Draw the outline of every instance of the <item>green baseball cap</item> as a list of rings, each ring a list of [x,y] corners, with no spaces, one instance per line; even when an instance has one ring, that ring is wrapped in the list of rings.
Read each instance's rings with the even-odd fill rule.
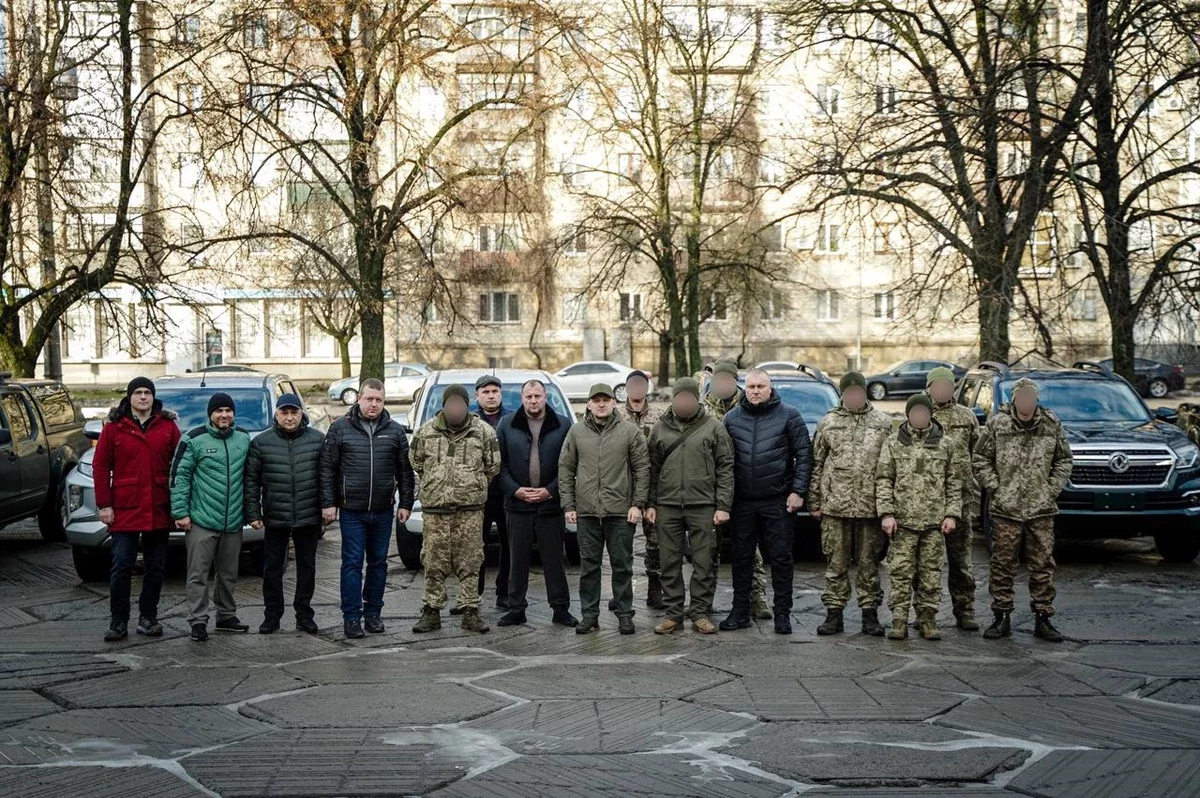
[[[599,396],[605,396],[611,398],[614,396],[614,391],[610,385],[605,383],[596,383],[590,387],[588,395],[589,400]]]

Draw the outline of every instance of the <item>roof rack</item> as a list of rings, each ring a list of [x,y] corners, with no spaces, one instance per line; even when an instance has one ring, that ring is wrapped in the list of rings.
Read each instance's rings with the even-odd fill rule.
[[[799,363],[796,368],[797,371],[808,374],[818,381],[823,381],[828,380],[826,376],[818,367],[803,363]]]
[[[1099,373],[1107,376],[1111,376],[1115,373],[1112,370],[1100,363],[1091,361],[1075,361],[1071,366],[1072,369]]]
[[[994,371],[1002,375],[1008,375],[1010,372],[1008,365],[1004,363],[993,361],[983,361],[977,364],[976,368]]]
[[[0,382],[4,381],[11,378],[13,376],[11,371],[0,371]]]

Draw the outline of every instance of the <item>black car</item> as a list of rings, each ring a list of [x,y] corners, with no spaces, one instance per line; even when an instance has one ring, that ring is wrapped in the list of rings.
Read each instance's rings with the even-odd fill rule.
[[[1065,369],[1017,369],[995,363],[982,363],[967,373],[957,391],[957,402],[974,410],[982,423],[1009,404],[1013,383],[1024,376],[1039,384],[1041,404],[1053,411],[1064,425],[1075,463],[1070,481],[1058,499],[1057,533],[1066,537],[1095,538],[1153,536],[1160,555],[1169,562],[1191,562],[1200,552],[1200,451],[1176,425],[1177,412],[1166,407],[1151,412],[1130,384],[1099,363],[1079,362]],[[984,502],[984,526],[989,526]]]
[[[1185,387],[1185,376],[1184,367],[1177,365],[1171,365],[1148,359],[1135,358],[1134,363],[1137,390],[1145,397],[1162,398],[1172,391],[1181,390]],[[1114,361],[1110,358],[1099,361],[1100,365],[1112,370]]]
[[[966,373],[966,369],[950,362],[937,360],[911,360],[897,363],[880,373],[866,377],[868,396],[874,401],[880,401],[892,396],[908,396],[924,391],[926,387],[926,379],[929,372],[935,368],[944,367],[952,370],[957,382]]]

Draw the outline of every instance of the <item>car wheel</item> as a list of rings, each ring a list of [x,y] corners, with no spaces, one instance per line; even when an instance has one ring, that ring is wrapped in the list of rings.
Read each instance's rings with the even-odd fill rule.
[[[573,566],[579,566],[581,561],[579,547],[578,536],[574,534],[564,534],[564,546],[566,559],[569,564]]]
[[[111,554],[108,548],[96,548],[77,546],[72,546],[72,553],[73,565],[80,580],[85,583],[94,582],[108,582],[111,564]]]
[[[1186,564],[1193,562],[1200,553],[1200,536],[1193,534],[1189,536],[1183,532],[1178,532],[1171,534],[1165,533],[1154,537],[1159,554],[1168,563]]]
[[[627,398],[627,392],[624,384],[621,384],[614,387],[614,399],[619,402],[624,403]]]
[[[868,387],[868,394],[871,400],[876,401],[881,401],[887,398],[887,387],[882,383],[876,382],[870,384]]]
[[[350,406],[356,403],[358,396],[358,391],[352,388],[348,388],[341,393],[340,399],[344,406]]]
[[[37,519],[40,535],[45,542],[61,542],[66,540],[61,494],[55,490],[55,495],[48,501],[39,512]]]
[[[1161,379],[1154,379],[1149,382],[1148,389],[1149,395],[1154,398],[1163,398],[1169,393],[1169,387],[1166,381]]]
[[[405,568],[412,571],[420,570],[422,566],[422,548],[423,536],[409,532],[404,524],[398,522],[396,532],[397,551]]]

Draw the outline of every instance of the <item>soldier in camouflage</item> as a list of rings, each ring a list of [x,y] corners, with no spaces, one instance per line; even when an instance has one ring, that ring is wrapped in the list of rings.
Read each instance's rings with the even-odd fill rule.
[[[925,640],[940,640],[935,619],[941,599],[941,574],[945,559],[945,538],[953,533],[962,514],[962,454],[933,416],[934,406],[928,395],[916,394],[906,404],[906,422],[883,445],[876,470],[876,503],[883,530],[890,540],[888,562],[891,585],[892,628],[888,633],[889,639],[902,640],[907,636],[907,618],[910,602],[916,606],[919,631]]]
[[[441,629],[440,611],[446,604],[445,578],[452,573],[459,581],[458,607],[462,610],[461,626],[464,631],[485,632],[490,630],[479,614],[478,574],[485,556],[480,531],[490,483],[502,467],[496,432],[482,419],[469,413],[467,389],[454,383],[446,387],[442,399],[442,410],[413,435],[410,458],[418,480],[425,523],[422,555],[425,574],[425,587],[421,617],[413,628],[413,632],[422,633]]]
[[[738,367],[733,361],[721,360],[712,364],[711,372],[707,381],[709,390],[705,397],[705,405],[708,413],[721,422],[727,412],[740,404],[744,393],[738,385]],[[767,576],[761,550],[756,549],[754,557],[750,611],[752,617],[761,620],[771,620],[774,615],[766,600],[766,588]],[[717,549],[718,564],[725,529],[726,525],[717,527]]]
[[[944,444],[952,447],[962,470],[961,483],[963,487],[961,523],[945,539],[946,556],[948,561],[948,587],[958,628],[967,631],[978,631],[980,627],[975,617],[974,608],[976,584],[971,568],[972,527],[979,522],[979,490],[971,470],[971,453],[979,437],[980,427],[973,411],[955,402],[953,398],[955,379],[953,371],[945,367],[939,367],[930,371],[927,377],[927,392],[934,405],[933,418],[943,429]]]
[[[848,372],[840,380],[841,402],[818,423],[813,446],[814,463],[808,502],[811,516],[821,523],[822,549],[827,561],[825,576],[826,587],[821,598],[827,610],[826,619],[817,629],[819,635],[832,635],[844,630],[843,611],[851,596],[849,569],[852,552],[856,552],[857,573],[855,585],[862,614],[862,633],[882,637],[884,630],[878,619],[878,607],[883,602],[878,569],[885,542],[876,507],[875,472],[883,442],[892,434],[892,419],[868,402],[865,377],[857,372]]]
[[[647,398],[649,379],[645,373],[639,370],[633,370],[626,378],[626,401],[618,409],[618,413],[621,418],[636,425],[647,439],[656,424],[663,414],[662,410],[651,406]],[[642,527],[645,540],[644,563],[648,582],[646,604],[653,609],[664,609],[663,593],[660,575],[660,553],[657,532],[654,524],[643,518]],[[615,598],[610,604],[610,609],[615,610]]]
[[[1022,549],[1026,558],[1031,606],[1036,616],[1035,637],[1058,643],[1064,638],[1049,620],[1054,613],[1054,517],[1057,513],[1056,499],[1071,476],[1072,454],[1061,423],[1053,413],[1039,405],[1039,388],[1034,381],[1023,377],[1012,384],[1012,403],[996,414],[984,428],[973,451],[973,469],[978,482],[988,493],[993,546],[990,562],[989,586],[995,622],[984,632],[984,638],[995,639],[1012,635],[1010,617],[1014,604],[1013,586]]]

